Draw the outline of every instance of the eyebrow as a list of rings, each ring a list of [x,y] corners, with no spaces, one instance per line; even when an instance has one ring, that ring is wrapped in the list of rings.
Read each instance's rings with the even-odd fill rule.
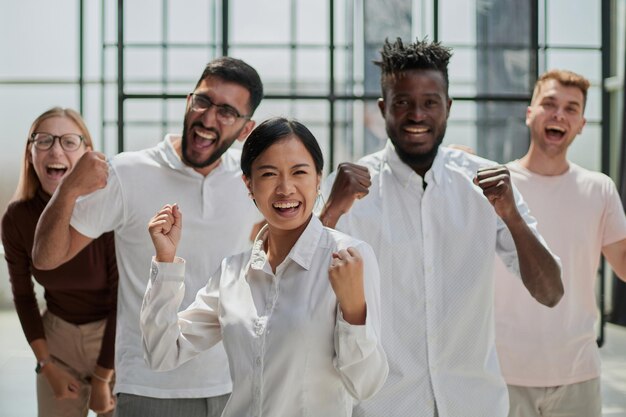
[[[264,165],[257,167],[257,170],[266,169],[271,169],[278,170],[278,168],[277,167],[272,165],[267,164],[265,165]],[[291,167],[291,169],[293,169],[305,167],[310,167],[310,164],[306,163],[300,163],[302,164],[297,164]]]
[[[576,105],[574,106],[582,107],[582,104],[577,101],[571,100],[566,102],[569,105]],[[556,98],[553,96],[545,96],[542,100],[542,102],[547,100],[548,101],[556,101]]]

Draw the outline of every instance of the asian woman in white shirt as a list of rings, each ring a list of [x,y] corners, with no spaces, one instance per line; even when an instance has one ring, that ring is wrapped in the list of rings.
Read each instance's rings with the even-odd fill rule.
[[[141,324],[146,359],[154,369],[169,370],[223,341],[229,360],[234,389],[222,416],[351,416],[353,401],[369,398],[381,388],[387,377],[388,365],[380,340],[379,270],[373,251],[368,244],[331,229],[325,228],[312,212],[318,195],[323,165],[322,153],[316,140],[309,130],[299,122],[282,118],[272,118],[262,123],[250,134],[243,147],[241,162],[244,180],[252,198],[266,221],[249,251],[223,259],[220,268],[209,277],[207,286],[198,292],[195,301],[184,311],[178,312],[184,293],[184,260],[175,256],[177,246],[182,236],[184,207],[180,208],[175,204],[163,207],[149,223],[149,231],[156,251],[141,313]]]

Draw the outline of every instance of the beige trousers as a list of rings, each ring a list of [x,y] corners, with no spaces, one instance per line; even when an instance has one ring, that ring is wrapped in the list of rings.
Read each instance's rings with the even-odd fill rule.
[[[38,417],[86,417],[89,410],[90,386],[90,379],[96,364],[100,351],[106,320],[102,320],[82,325],[71,324],[46,311],[43,316],[43,324],[49,352],[56,366],[60,367],[75,377],[81,384],[78,399],[69,399],[57,400],[51,387],[43,374],[37,375],[37,385]],[[100,416],[109,417],[114,414],[111,412]]]
[[[601,417],[601,400],[600,379],[597,378],[577,383],[553,387],[536,387],[508,386],[510,403],[509,417]]]

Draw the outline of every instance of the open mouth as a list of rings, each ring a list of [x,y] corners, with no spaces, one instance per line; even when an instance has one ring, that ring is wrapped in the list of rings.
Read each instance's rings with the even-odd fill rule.
[[[303,203],[296,201],[279,201],[272,204],[273,208],[281,215],[289,215],[297,212]]]
[[[545,129],[546,137],[549,139],[555,140],[559,140],[563,138],[566,134],[566,130],[563,128],[559,126],[553,125],[548,125]]]
[[[194,134],[192,139],[193,141],[194,147],[202,149],[207,148],[213,145],[217,140],[217,133],[209,130],[205,130],[200,128],[194,128]]]
[[[51,178],[55,179],[59,179],[63,177],[67,171],[68,167],[62,164],[50,164],[46,166],[46,174]]]

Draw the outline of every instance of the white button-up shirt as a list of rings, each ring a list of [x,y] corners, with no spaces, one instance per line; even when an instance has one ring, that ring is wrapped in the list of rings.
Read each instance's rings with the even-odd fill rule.
[[[198,292],[195,302],[184,311],[177,314],[184,290],[184,263],[179,257],[175,263],[153,263],[150,282],[145,295],[141,315],[145,355],[149,363],[157,369],[170,369],[192,358],[222,340],[228,356],[234,389],[222,416],[265,416],[269,417],[320,416],[351,416],[354,398],[363,399],[374,395],[384,383],[388,372],[386,357],[380,343],[379,275],[377,262],[370,245],[323,226],[314,215],[307,227],[286,258],[273,273],[263,248],[264,228],[250,251],[225,259],[206,287]],[[367,307],[366,324],[361,326],[350,325],[343,319],[330,283],[328,273],[332,252],[354,246],[364,259],[364,283]]]
[[[384,150],[364,158],[358,162],[368,167],[372,176],[372,184],[368,195],[355,203],[350,212],[340,218],[337,228],[371,244],[381,266],[382,343],[388,356],[390,371],[387,383],[375,397],[360,404],[355,408],[354,416],[435,416],[435,406],[440,417],[505,417],[508,411],[508,398],[505,384],[501,375],[494,343],[493,286],[492,272],[496,251],[510,269],[519,273],[518,260],[512,236],[482,192],[472,181],[478,168],[496,163],[463,152],[441,147],[430,170],[425,175],[426,189],[421,177],[399,159],[392,144],[388,142]],[[535,221],[528,215],[528,209],[516,191],[518,209],[533,229]],[[328,190],[332,176],[325,185]]]

